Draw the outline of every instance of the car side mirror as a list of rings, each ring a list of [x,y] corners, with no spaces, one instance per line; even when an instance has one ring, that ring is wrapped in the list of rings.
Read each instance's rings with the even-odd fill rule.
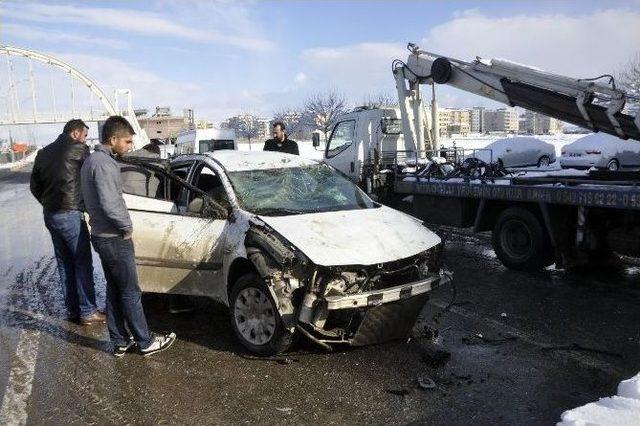
[[[319,133],[313,133],[312,135],[312,139],[313,147],[317,147],[316,148],[320,146],[320,137]]]

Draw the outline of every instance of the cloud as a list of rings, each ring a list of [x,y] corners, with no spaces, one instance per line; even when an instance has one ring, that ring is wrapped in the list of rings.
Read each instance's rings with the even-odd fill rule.
[[[82,25],[147,36],[172,37],[202,43],[231,46],[253,51],[268,50],[273,49],[273,43],[261,37],[255,37],[227,31],[223,32],[205,28],[217,28],[216,22],[207,21],[205,25],[184,25],[179,22],[170,14],[120,8],[102,7],[91,7],[45,4],[5,2],[0,11],[0,15],[18,20],[47,23],[66,23],[76,25]]]
[[[0,31],[9,35],[14,38],[31,41],[42,41],[50,43],[61,43],[72,44],[80,46],[89,46],[104,47],[114,49],[125,49],[130,46],[125,41],[108,38],[101,38],[66,32],[50,31],[35,27],[31,25],[27,26],[18,24],[0,24]]]
[[[391,63],[394,59],[406,57],[406,50],[401,44],[387,43],[363,43],[336,47],[322,47],[307,49],[302,52],[302,59],[310,79],[318,86],[318,90],[336,89],[351,98],[362,99],[368,94],[373,94],[395,88],[394,82],[391,72]]]
[[[620,9],[599,10],[589,14],[572,16],[553,14],[530,16],[492,17],[483,15],[476,10],[468,10],[455,13],[452,19],[432,28],[418,43],[422,49],[468,61],[474,60],[476,56],[503,58],[541,68],[548,71],[578,78],[595,76],[605,73],[615,73],[639,48],[637,42],[640,38],[640,12]],[[327,88],[331,87],[347,93],[353,99],[359,99],[381,91],[395,90],[391,72],[391,61],[396,58],[407,59],[406,43],[376,43],[372,42],[335,47],[321,47],[305,50],[302,54],[302,60],[311,80],[324,83]],[[449,88],[441,87],[440,104],[447,106],[460,106],[485,105],[487,101],[483,98]]]
[[[307,76],[304,72],[298,72],[295,76],[294,81],[298,84],[302,85],[303,84],[307,81],[308,77]]]

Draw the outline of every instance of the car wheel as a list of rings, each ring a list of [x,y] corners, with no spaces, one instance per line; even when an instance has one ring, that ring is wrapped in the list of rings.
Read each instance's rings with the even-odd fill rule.
[[[607,169],[610,171],[618,171],[620,167],[618,160],[614,159],[613,159],[609,161],[607,165]]]
[[[532,271],[541,269],[553,263],[553,251],[545,230],[536,216],[527,209],[520,207],[512,207],[503,211],[498,218],[492,234],[492,244],[498,258],[506,266],[511,269]]]
[[[263,279],[254,273],[249,273],[242,276],[236,281],[232,288],[229,300],[229,306],[232,326],[237,337],[243,346],[250,351],[260,355],[267,356],[283,352],[291,346],[293,333],[289,332],[284,326],[274,301]]]
[[[550,157],[546,155],[544,155],[540,157],[537,164],[537,167],[548,167],[550,164]]]

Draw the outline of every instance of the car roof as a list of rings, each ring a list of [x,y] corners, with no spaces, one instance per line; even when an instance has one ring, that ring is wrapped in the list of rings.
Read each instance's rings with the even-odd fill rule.
[[[226,150],[217,150],[219,151],[208,152],[204,155],[213,159],[217,162],[228,172],[251,170],[260,170],[286,168],[302,167],[320,164],[319,161],[306,158],[296,155],[270,151],[248,151]]]

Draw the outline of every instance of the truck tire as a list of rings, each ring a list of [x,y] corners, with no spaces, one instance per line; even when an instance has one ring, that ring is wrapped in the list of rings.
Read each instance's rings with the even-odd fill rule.
[[[499,260],[506,266],[511,269],[529,271],[539,270],[553,263],[553,251],[545,230],[536,216],[527,209],[520,207],[511,207],[503,211],[499,216],[492,233],[492,245]]]
[[[293,333],[289,332],[284,326],[271,294],[263,280],[257,274],[249,273],[238,278],[231,289],[229,300],[230,319],[235,334],[242,345],[250,351],[262,356],[270,356],[286,351],[291,346]]]

